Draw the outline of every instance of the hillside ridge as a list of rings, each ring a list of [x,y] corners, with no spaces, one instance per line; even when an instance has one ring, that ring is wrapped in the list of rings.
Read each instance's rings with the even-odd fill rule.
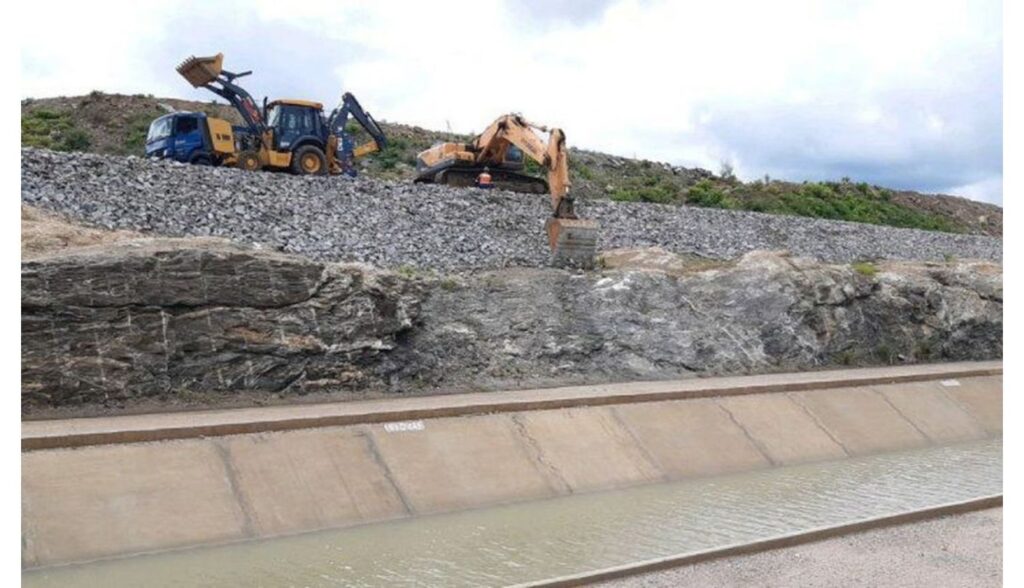
[[[1002,237],[1002,209],[994,205],[948,195],[929,195],[911,191],[889,189],[845,178],[836,181],[799,183],[768,178],[747,182],[701,169],[571,148],[570,163],[574,194],[579,198],[686,205],[862,222],[872,224]],[[142,155],[147,128],[152,119],[173,110],[191,110],[238,121],[237,113],[227,104],[138,95],[123,95],[94,92],[84,96],[29,99],[22,100],[22,146],[119,155]],[[412,180],[416,153],[439,141],[466,140],[467,136],[424,129],[420,127],[380,121],[389,139],[388,149],[360,161],[364,175],[387,180]]]

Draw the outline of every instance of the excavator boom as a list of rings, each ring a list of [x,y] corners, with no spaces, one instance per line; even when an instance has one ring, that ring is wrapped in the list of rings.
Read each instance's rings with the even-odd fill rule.
[[[549,128],[531,123],[517,113],[501,116],[471,142],[466,144],[447,143],[435,146],[419,154],[417,163],[420,171],[416,181],[445,183],[451,185],[470,185],[465,179],[474,177],[485,167],[496,180],[495,185],[528,192],[546,191],[550,193],[552,213],[545,226],[554,265],[590,268],[594,263],[599,227],[595,221],[579,219],[574,208],[574,201],[569,192],[568,156],[564,134],[561,129]],[[510,156],[514,147],[547,169],[547,181],[518,173],[523,164],[513,162]],[[536,132],[549,133],[546,143]],[[525,190],[518,189],[519,184],[527,186]]]

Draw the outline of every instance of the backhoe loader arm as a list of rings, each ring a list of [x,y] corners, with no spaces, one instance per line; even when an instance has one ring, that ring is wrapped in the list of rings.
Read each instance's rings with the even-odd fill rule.
[[[243,88],[234,83],[235,79],[251,74],[251,71],[235,73],[222,69],[223,57],[222,52],[212,57],[197,57],[193,56],[187,59],[176,68],[181,75],[195,87],[204,87],[224,98],[235,107],[246,123],[248,130],[256,136],[262,136],[265,129],[265,123],[261,112],[252,96]]]
[[[376,151],[383,150],[387,144],[386,135],[370,114],[364,110],[353,95],[347,92],[343,94],[341,103],[331,113],[328,118],[328,127],[332,132],[340,137],[346,134],[345,128],[350,116],[356,120],[359,124],[372,137],[372,142],[361,145],[355,148],[354,155],[358,157]]]

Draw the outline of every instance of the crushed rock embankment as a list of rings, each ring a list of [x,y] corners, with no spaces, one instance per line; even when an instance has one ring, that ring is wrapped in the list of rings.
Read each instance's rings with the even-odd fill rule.
[[[310,257],[314,260],[363,262],[386,268],[412,267],[445,270],[545,267],[549,258],[543,227],[550,210],[547,196],[541,196],[342,177],[298,177],[277,173],[246,173],[239,170],[190,166],[136,158],[22,149],[22,203],[69,215],[102,228],[140,231],[172,236],[216,236]],[[756,250],[788,250],[795,256],[836,263],[868,259],[941,260],[950,258],[1000,260],[1002,253],[1002,239],[796,217],[643,203],[583,201],[577,206],[581,215],[602,223],[601,250],[657,246],[672,252],[728,260]]]

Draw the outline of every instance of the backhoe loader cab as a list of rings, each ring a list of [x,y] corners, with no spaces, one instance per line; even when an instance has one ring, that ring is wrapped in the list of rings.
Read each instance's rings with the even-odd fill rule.
[[[290,167],[295,173],[306,174],[321,174],[327,172],[327,162],[329,132],[321,103],[301,100],[277,100],[268,104],[266,110],[266,121],[270,151],[291,154],[286,164],[283,158],[279,158],[277,167]]]

